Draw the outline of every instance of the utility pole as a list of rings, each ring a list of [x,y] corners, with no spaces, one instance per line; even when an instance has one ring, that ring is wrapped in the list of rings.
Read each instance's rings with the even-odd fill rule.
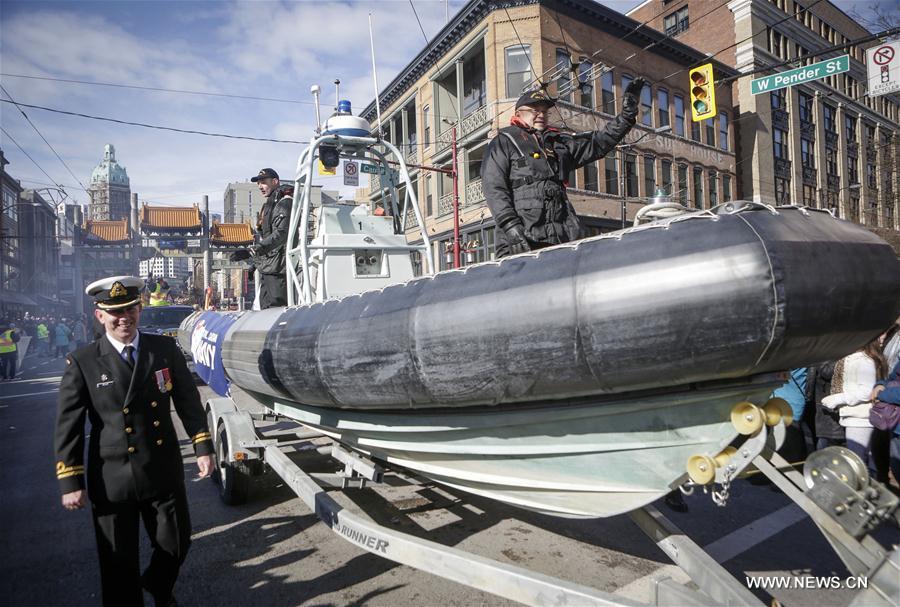
[[[142,241],[138,216],[138,194],[133,192],[131,196],[130,213],[132,248],[131,252],[132,272],[133,276],[139,276],[140,253]]]
[[[457,154],[457,132],[455,124],[451,129],[451,137],[452,159],[451,175],[453,183],[453,201],[454,223],[454,239],[453,244],[454,268],[459,268],[461,264],[460,253],[460,234],[459,211],[458,169]]]
[[[204,295],[210,283],[210,261],[209,238],[210,233],[209,218],[209,204],[208,195],[204,195],[203,198],[201,224],[201,244],[203,271],[203,289]]]

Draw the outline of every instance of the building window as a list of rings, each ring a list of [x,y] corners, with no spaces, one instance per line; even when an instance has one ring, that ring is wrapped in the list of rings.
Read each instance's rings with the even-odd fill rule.
[[[689,24],[688,7],[686,6],[664,17],[664,31],[667,36],[674,36],[689,29]]]
[[[816,207],[815,194],[815,188],[814,186],[803,184],[803,206],[814,208]]]
[[[605,157],[605,173],[606,193],[613,195],[619,195],[617,161],[615,155],[613,154]]]
[[[662,187],[671,197],[674,193],[672,186],[672,160],[662,159],[661,162],[661,171]]]
[[[786,96],[785,89],[780,89],[772,92],[770,94],[771,107],[774,109],[787,110]]]
[[[832,107],[827,104],[824,104],[823,109],[823,115],[824,127],[827,132],[835,133],[837,132],[835,119],[836,115],[836,110]]]
[[[801,122],[813,122],[813,108],[814,100],[812,96],[802,92],[799,92],[799,102],[800,118]]]
[[[644,156],[644,183],[645,197],[650,198],[655,194],[656,188],[655,158],[651,156]]]
[[[625,182],[626,190],[625,195],[629,197],[638,197],[638,179],[636,167],[636,156],[632,154],[627,154],[625,161]]]
[[[786,179],[775,177],[775,196],[777,205],[786,205],[790,204],[789,189],[790,191],[790,182]]]
[[[731,184],[731,176],[727,174],[723,174],[722,179],[722,189],[723,198],[722,196],[723,204],[732,201]]]
[[[557,95],[560,100],[569,102],[572,99],[571,92],[572,85],[571,80],[571,57],[565,49],[556,48],[556,63],[555,70],[559,74],[556,81],[557,87]]]
[[[773,154],[775,158],[785,160],[787,159],[787,132],[780,129],[773,129]]]
[[[658,127],[662,127],[670,125],[669,106],[669,94],[667,90],[663,89],[658,89],[657,93],[658,109]]]
[[[684,100],[683,96],[676,94],[674,97],[675,121],[675,134],[682,137],[685,137],[685,115]]]
[[[716,126],[714,118],[709,118],[703,121],[705,125],[706,135],[706,144],[710,146],[715,146],[715,138]]]
[[[652,126],[652,114],[653,110],[652,105],[652,90],[650,86],[644,86],[641,92],[641,123],[647,126]]]
[[[728,118],[727,113],[721,112],[719,115],[719,147],[723,150],[728,150]]]
[[[688,168],[686,164],[678,164],[678,188],[677,195],[679,202],[683,205],[687,206],[688,190]]]
[[[709,171],[709,199],[710,207],[715,207],[718,203],[718,177],[716,171]]]
[[[505,49],[506,73],[506,98],[518,98],[522,93],[531,81],[530,74],[530,45],[522,45],[509,47]]]
[[[463,117],[484,106],[486,102],[487,87],[486,83],[485,58],[483,50],[476,53],[464,61],[463,68]]]
[[[859,182],[858,159],[856,157],[850,156],[848,159],[848,181],[850,185],[856,184],[860,183]]]
[[[694,203],[694,207],[698,209],[703,209],[703,170],[700,168],[694,168],[693,175]]]
[[[597,192],[599,191],[599,184],[598,182],[599,176],[596,162],[591,162],[584,166],[584,180],[583,189],[590,191]]]
[[[806,138],[801,138],[801,161],[804,167],[815,168],[815,164],[814,143]]]
[[[431,145],[431,140],[430,105],[423,105],[423,135],[424,137],[423,146],[427,147]]]
[[[837,176],[838,174],[838,164],[837,151],[833,148],[827,147],[825,151],[826,161],[826,172],[828,175]]]
[[[700,123],[692,120],[691,123],[691,139],[697,142],[701,142],[701,132]]]
[[[594,107],[593,98],[593,63],[586,59],[583,59],[579,65],[579,101],[581,106],[592,109]]]
[[[612,71],[605,71],[601,77],[602,95],[602,102],[601,111],[611,115],[616,113],[615,108],[614,75]]]
[[[866,166],[867,186],[872,189],[877,188],[876,172],[874,163],[867,162]]]
[[[434,216],[433,200],[432,177],[430,173],[425,176],[425,191],[426,213],[427,216]]]

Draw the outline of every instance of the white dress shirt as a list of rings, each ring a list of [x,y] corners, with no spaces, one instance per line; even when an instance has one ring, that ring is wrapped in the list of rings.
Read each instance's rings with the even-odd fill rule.
[[[134,348],[134,358],[133,362],[136,363],[138,357],[140,333],[139,330],[135,335],[134,339],[129,343],[123,343],[114,338],[110,333],[106,332],[106,337],[123,359],[124,361],[125,359],[123,352],[126,347],[130,345]]]

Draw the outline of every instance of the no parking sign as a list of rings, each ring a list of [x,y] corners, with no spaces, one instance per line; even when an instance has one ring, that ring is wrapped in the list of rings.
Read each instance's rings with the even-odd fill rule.
[[[357,162],[353,161],[346,161],[343,166],[343,183],[347,186],[359,186],[359,166]]]
[[[890,42],[873,47],[866,50],[867,75],[868,87],[868,96],[873,97],[900,91],[900,42]]]

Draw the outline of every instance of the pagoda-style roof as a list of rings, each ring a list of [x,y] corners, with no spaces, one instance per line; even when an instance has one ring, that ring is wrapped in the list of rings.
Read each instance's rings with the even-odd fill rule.
[[[85,244],[101,244],[105,245],[118,244],[122,244],[130,242],[130,238],[127,219],[120,220],[87,220],[83,230],[83,237]]]
[[[202,216],[197,204],[190,207],[177,207],[155,206],[145,204],[141,206],[140,221],[141,232],[200,232],[202,224]]]
[[[254,240],[252,230],[249,223],[225,223],[213,222],[210,231],[210,244],[214,246],[224,246],[247,245],[252,244]]]

